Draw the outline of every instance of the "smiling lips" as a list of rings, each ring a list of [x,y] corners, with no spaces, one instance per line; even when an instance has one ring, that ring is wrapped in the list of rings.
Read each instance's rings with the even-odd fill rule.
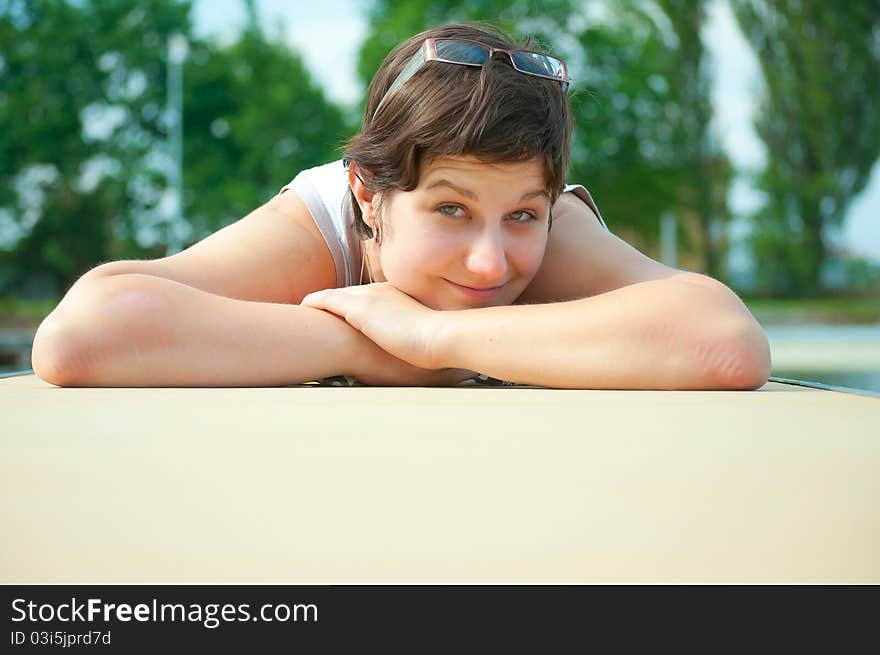
[[[492,287],[484,289],[479,289],[465,286],[446,280],[452,285],[466,295],[476,298],[483,299],[491,298],[500,292],[503,287],[504,286]]]

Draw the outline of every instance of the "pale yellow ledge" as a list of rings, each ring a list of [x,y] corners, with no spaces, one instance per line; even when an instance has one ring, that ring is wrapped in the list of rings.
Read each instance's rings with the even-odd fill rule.
[[[0,583],[880,583],[880,398],[771,382],[757,392],[588,391],[527,388],[414,388],[326,387],[175,389],[65,389],[26,375],[0,380],[2,422]]]

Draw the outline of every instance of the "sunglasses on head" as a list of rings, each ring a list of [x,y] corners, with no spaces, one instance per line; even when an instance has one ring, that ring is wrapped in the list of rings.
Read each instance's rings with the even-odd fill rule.
[[[489,47],[477,42],[462,39],[428,38],[422,44],[421,48],[410,58],[380,101],[373,115],[373,120],[391,95],[428,61],[436,61],[471,66],[482,66],[496,53],[503,53],[507,55],[514,69],[522,73],[561,82],[563,92],[567,92],[570,83],[565,62],[558,58],[540,52],[525,50],[508,50]]]

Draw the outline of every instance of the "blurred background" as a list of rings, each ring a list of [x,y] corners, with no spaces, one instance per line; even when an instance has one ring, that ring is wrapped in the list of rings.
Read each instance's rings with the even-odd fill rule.
[[[80,275],[106,260],[158,258],[178,252],[264,203],[300,170],[339,158],[339,146],[359,128],[366,86],[382,58],[399,42],[424,28],[461,20],[489,20],[568,59],[573,80],[571,99],[576,121],[568,180],[589,187],[612,231],[660,262],[719,278],[739,294],[765,328],[772,344],[773,375],[880,391],[880,1],[836,3],[801,0],[326,0],[315,5],[277,0],[0,0],[0,372],[30,368],[30,344],[36,327]]]

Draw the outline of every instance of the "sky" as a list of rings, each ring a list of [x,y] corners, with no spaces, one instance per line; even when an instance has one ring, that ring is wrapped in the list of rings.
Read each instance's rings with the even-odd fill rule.
[[[369,4],[366,0],[322,0],[313,4],[278,0],[256,0],[257,13],[268,34],[282,34],[285,41],[302,55],[306,65],[331,99],[342,104],[356,105],[363,91],[355,73],[358,48],[366,33],[365,11]],[[704,32],[704,40],[712,55],[716,73],[713,93],[717,132],[736,167],[742,171],[755,170],[763,161],[766,152],[752,127],[752,115],[760,85],[759,64],[742,35],[726,2],[715,0],[710,8],[709,19]],[[880,262],[880,162],[877,162],[866,189],[853,201],[842,231],[826,235],[830,243],[837,244],[852,252]],[[213,36],[222,40],[233,38],[244,22],[241,0],[195,0],[193,17],[196,33],[202,36]],[[744,174],[733,183],[729,198],[733,214],[748,212],[758,204],[758,196]],[[732,222],[729,235],[734,242],[745,235],[747,228],[743,222]],[[730,264],[734,267],[745,266],[744,255],[734,250]],[[332,74],[328,75],[327,56],[333,64]],[[568,180],[588,185],[590,180]],[[613,227],[613,217],[609,217],[609,227]]]

